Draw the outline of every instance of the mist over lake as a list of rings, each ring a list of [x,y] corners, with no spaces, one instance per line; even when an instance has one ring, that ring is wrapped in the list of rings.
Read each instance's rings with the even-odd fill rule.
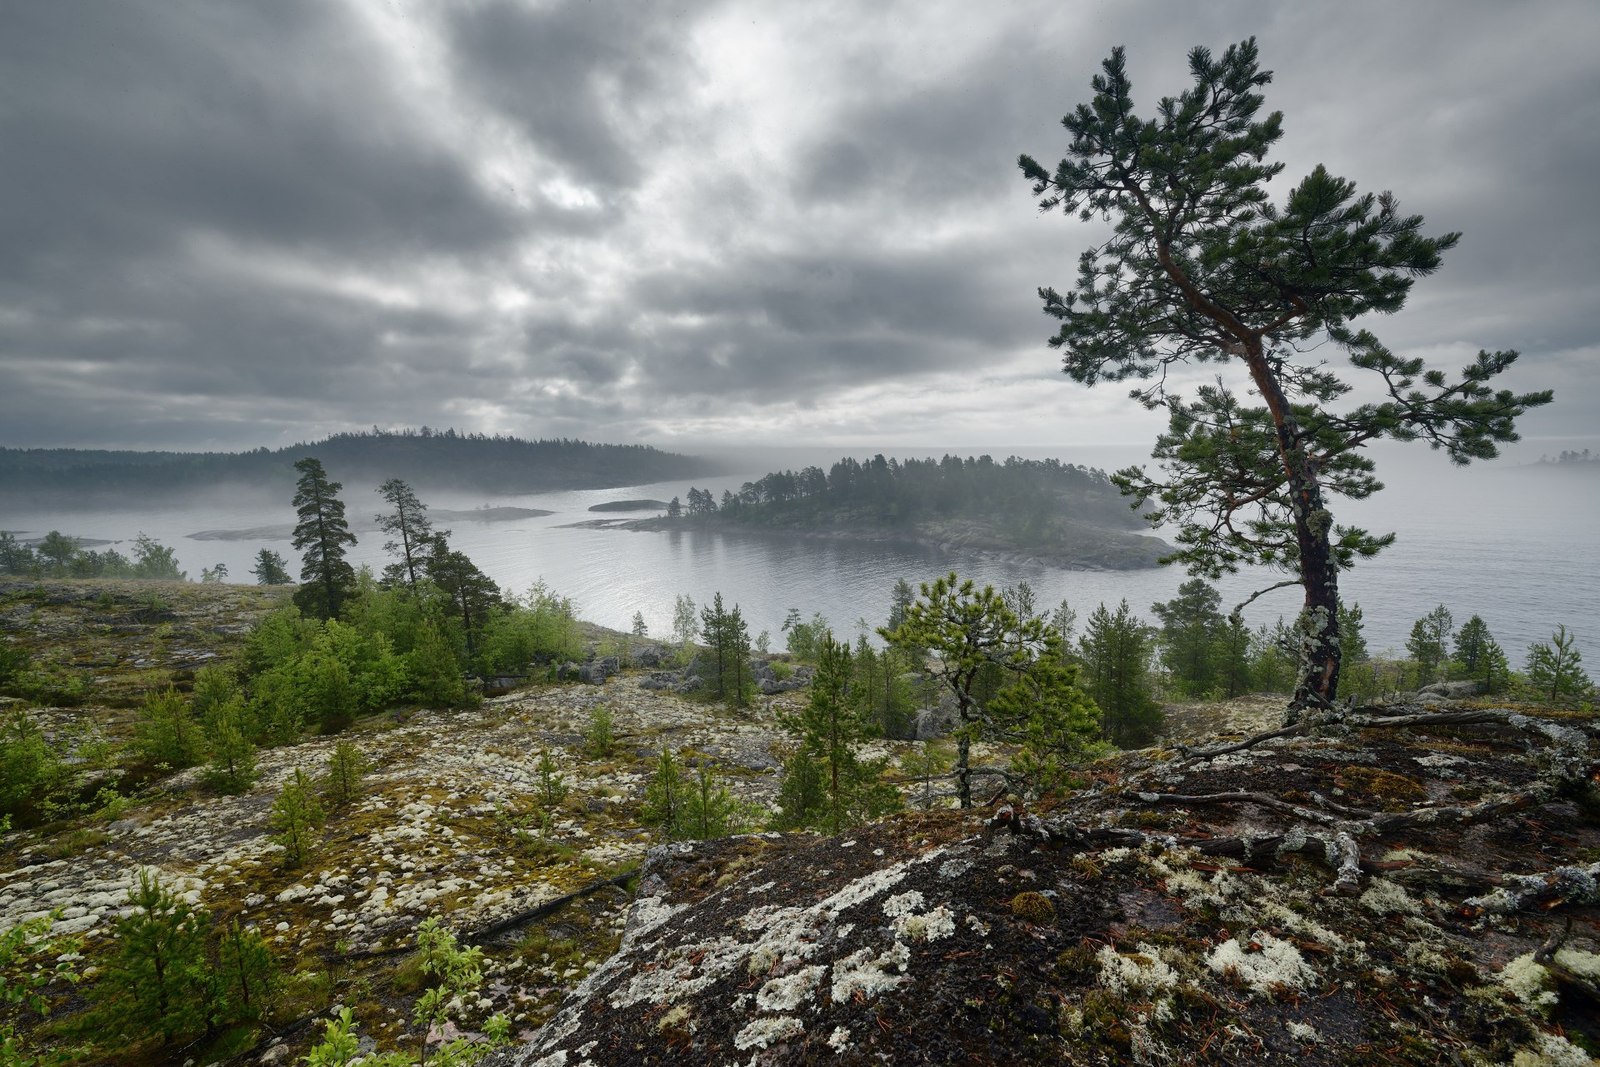
[[[691,530],[661,533],[570,527],[573,523],[654,513],[590,512],[591,506],[620,500],[683,497],[691,483],[664,482],[639,486],[494,497],[420,493],[455,545],[505,588],[521,594],[539,580],[573,601],[581,618],[622,630],[642,611],[653,636],[669,633],[675,596],[685,593],[704,605],[717,592],[743,609],[753,635],[769,630],[774,649],[784,645],[780,626],[789,608],[826,615],[838,633],[854,635],[858,618],[881,625],[897,578],[919,583],[950,570],[999,586],[1028,581],[1042,610],[1067,599],[1082,619],[1101,601],[1113,606],[1124,597],[1144,617],[1155,602],[1170,599],[1186,576],[1177,568],[1124,571],[1067,570],[1028,560],[773,533]],[[1374,652],[1402,651],[1413,620],[1443,602],[1459,624],[1478,613],[1519,668],[1528,645],[1563,623],[1575,632],[1589,671],[1600,665],[1600,562],[1594,530],[1600,529],[1600,470],[1496,462],[1463,469],[1424,449],[1387,449],[1375,453],[1386,489],[1367,501],[1334,500],[1335,520],[1398,533],[1397,544],[1342,576],[1341,593],[1365,609],[1367,641]],[[289,501],[242,489],[192,498],[179,505],[37,511],[17,507],[0,519],[0,525],[31,538],[53,529],[86,539],[128,543],[141,531],[172,547],[192,579],[204,568],[225,563],[232,582],[250,583],[254,557],[263,546],[281,552],[296,575],[300,562],[288,539],[295,517]],[[776,469],[832,465],[844,449],[745,451],[749,471],[692,483],[717,495]],[[372,487],[346,484],[341,495],[358,542],[348,556],[356,566],[390,562],[372,520],[383,504]],[[1058,450],[964,448],[948,452],[1059,459],[1110,470],[1145,458],[1138,448]],[[1300,600],[1297,587],[1270,592],[1245,610],[1251,625],[1293,616]],[[1220,581],[1225,608],[1283,577],[1278,573],[1255,569]],[[194,539],[196,532],[250,531],[241,539]],[[894,449],[897,458],[941,455],[942,449]],[[483,509],[526,509],[550,514],[497,513]]]

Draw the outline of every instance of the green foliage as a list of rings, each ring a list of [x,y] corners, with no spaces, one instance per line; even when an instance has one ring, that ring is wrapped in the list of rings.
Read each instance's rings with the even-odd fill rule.
[[[900,769],[905,776],[919,783],[922,788],[915,801],[922,809],[930,809],[934,802],[933,780],[947,773],[954,764],[955,752],[947,742],[937,741],[920,742],[900,758]]]
[[[647,785],[640,821],[658,828],[665,837],[675,840],[717,837],[742,831],[750,821],[750,810],[737,800],[713,771],[703,763],[691,773],[685,769],[671,749],[663,747],[658,758],[655,771]]]
[[[562,776],[548,750],[541,749],[535,768],[536,779],[535,796],[546,817],[544,822],[548,823],[556,811],[569,794],[570,788]]]
[[[1065,373],[1085,385],[1134,379],[1137,401],[1168,412],[1168,429],[1155,443],[1156,475],[1131,467],[1113,478],[1123,492],[1152,505],[1151,518],[1178,528],[1175,561],[1207,579],[1255,563],[1294,571],[1305,591],[1293,709],[1335,701],[1342,658],[1337,621],[1339,571],[1383,549],[1394,537],[1335,525],[1324,494],[1362,499],[1380,488],[1363,448],[1374,439],[1424,440],[1458,463],[1496,456],[1497,443],[1516,440],[1515,418],[1552,395],[1492,390],[1487,383],[1517,360],[1516,351],[1481,352],[1454,383],[1419,359],[1397,356],[1353,322],[1370,313],[1392,314],[1404,305],[1414,278],[1434,271],[1460,234],[1424,237],[1422,217],[1401,215],[1394,195],[1364,195],[1319,165],[1276,206],[1268,189],[1283,167],[1265,158],[1282,133],[1282,113],[1260,114],[1267,83],[1253,37],[1215,57],[1204,47],[1190,51],[1191,89],[1161,100],[1151,119],[1135,115],[1123,49],[1115,48],[1092,83],[1094,98],[1063,118],[1071,142],[1053,174],[1027,155],[1017,161],[1043,208],[1112,222],[1112,236],[1082,253],[1073,291],[1039,290],[1045,311],[1062,323],[1050,345],[1063,351]],[[1328,342],[1346,352],[1354,369],[1372,373],[1381,401],[1340,404],[1353,387],[1327,367]],[[1187,401],[1166,386],[1192,377],[1180,365],[1216,364],[1222,372]],[[1258,407],[1241,400],[1247,389],[1261,399]]]
[[[1152,604],[1152,611],[1162,625],[1156,639],[1175,689],[1184,696],[1195,697],[1209,693],[1216,684],[1217,666],[1217,648],[1225,623],[1220,609],[1221,595],[1216,589],[1201,579],[1195,578],[1180,584],[1177,596],[1169,602]]]
[[[747,624],[737,604],[730,611],[724,608],[721,593],[717,592],[711,605],[706,606],[701,613],[701,636],[708,648],[711,674],[702,681],[703,690],[713,698],[741,708],[748,704],[754,692],[754,680],[749,667],[751,648]]]
[[[810,622],[803,621],[798,608],[790,608],[780,630],[786,634],[786,650],[797,660],[808,663],[817,663],[823,636],[831,636],[831,630],[828,622],[820,612],[814,613]]]
[[[1082,665],[1084,686],[1101,710],[1103,735],[1118,747],[1131,748],[1149,743],[1161,728],[1162,712],[1150,694],[1149,663],[1153,643],[1150,628],[1133,616],[1128,604],[1123,600],[1114,614],[1101,603],[1089,617],[1079,650]]]
[[[75,938],[51,934],[51,929],[60,916],[58,911],[46,916],[26,921],[0,931],[0,1067],[58,1067],[72,1058],[66,1049],[48,1051],[25,1045],[17,1032],[18,1023],[23,1015],[45,1016],[50,1008],[43,991],[53,983],[76,983],[80,979],[73,963],[81,943]]]
[[[209,761],[204,780],[208,788],[227,795],[237,795],[248,791],[257,778],[256,749],[249,736],[250,728],[246,706],[241,696],[233,695],[209,711],[205,718]]]
[[[470,995],[475,993],[482,979],[482,950],[476,947],[464,948],[459,946],[453,933],[441,926],[436,917],[430,917],[418,928],[418,952],[421,972],[432,980],[430,987],[420,996],[413,1010],[413,1022],[419,1030],[417,1063],[424,1065],[429,1061],[428,1036],[435,1028],[440,1028]],[[470,1042],[463,1037],[440,1045],[436,1054],[438,1063],[460,1062]]]
[[[426,574],[434,587],[442,593],[449,606],[449,616],[455,621],[464,640],[469,661],[476,661],[480,637],[494,612],[503,602],[497,585],[463,553],[450,549],[444,534],[435,532],[427,542],[429,551],[424,561]]]
[[[135,554],[133,562],[133,576],[137,578],[177,581],[184,581],[188,576],[177,567],[175,551],[140,532],[135,540]]]
[[[252,571],[259,585],[280,585],[292,583],[292,578],[287,569],[287,562],[278,552],[263,547],[258,553]]]
[[[915,661],[910,660],[905,650],[890,646],[880,651],[873,649],[864,632],[858,638],[852,657],[852,684],[863,714],[880,736],[907,740],[914,732],[915,698],[907,675]]]
[[[355,1032],[358,1026],[349,1007],[340,1007],[334,1019],[325,1021],[323,1040],[313,1045],[309,1050],[304,1061],[308,1067],[348,1067],[360,1054],[360,1042]]]
[[[1509,680],[1510,672],[1507,657],[1482,618],[1474,614],[1456,634],[1451,672],[1456,676],[1482,683],[1487,693],[1497,693],[1504,690]]]
[[[430,618],[423,622],[415,644],[406,657],[406,665],[413,682],[411,695],[424,707],[441,708],[459,706],[467,700],[467,689],[459,660],[442,627]]]
[[[276,962],[266,942],[254,927],[243,927],[236,918],[221,932],[216,951],[216,990],[218,1014],[231,1021],[257,1021],[267,1012],[277,992],[279,979]]]
[[[987,705],[992,720],[1013,725],[1007,732],[1008,739],[1021,744],[1011,763],[1011,774],[1024,792],[1037,795],[1060,790],[1072,781],[1072,769],[1099,754],[1107,747],[1100,740],[1100,709],[1078,684],[1079,665],[1062,663],[1057,656],[1041,655],[1029,669],[1015,674],[1009,684],[998,690]]]
[[[680,657],[686,658],[697,631],[697,621],[696,606],[692,598],[682,594],[675,596],[672,632],[672,638],[680,651]]]
[[[98,1031],[139,1042],[156,1037],[164,1044],[203,1032],[209,1023],[212,1000],[211,966],[206,947],[208,924],[205,915],[163,885],[155,872],[141,868],[126,900],[132,911],[116,919],[114,944],[94,989]]]
[[[602,759],[608,757],[615,748],[614,723],[613,713],[606,704],[597,704],[591,710],[589,723],[585,733],[585,752],[593,758]]]
[[[371,768],[371,763],[354,744],[348,741],[338,741],[330,754],[325,772],[321,780],[324,795],[335,809],[346,807],[360,797],[363,789],[362,779]]]
[[[1226,617],[1216,635],[1214,645],[1216,661],[1216,693],[1225,698],[1233,698],[1249,691],[1253,684],[1252,659],[1252,634],[1240,615],[1236,613]],[[1346,634],[1341,629],[1341,639]]]
[[[300,473],[293,502],[298,520],[292,539],[293,548],[302,551],[301,587],[294,593],[294,602],[305,614],[324,619],[338,618],[355,585],[355,571],[345,559],[346,548],[356,543],[345,516],[345,505],[337,496],[343,485],[329,480],[321,463],[315,458],[305,457],[293,465]]]
[[[479,654],[484,670],[497,673],[522,673],[535,666],[582,659],[583,639],[571,601],[556,594],[542,583],[537,583],[522,597],[502,605],[488,615],[479,645]]]
[[[862,691],[855,684],[851,650],[825,630],[817,642],[817,667],[806,706],[799,714],[783,716],[782,723],[795,738],[798,746],[786,761],[774,825],[782,829],[813,827],[832,833],[879,817],[901,807],[897,791],[881,780],[886,761],[863,761],[856,752],[862,742],[873,733],[864,712]]]
[[[1449,638],[1454,629],[1452,613],[1442,604],[1414,623],[1406,643],[1407,649],[1417,664],[1420,677],[1424,683],[1438,680],[1447,661]]]
[[[325,814],[309,781],[302,770],[297,767],[281,789],[269,813],[269,825],[274,832],[273,840],[283,848],[285,867],[294,868],[303,864],[316,847],[315,831],[325,822]]]
[[[0,640],[0,691],[9,690],[30,667],[31,657],[23,647],[6,640]]]
[[[11,709],[0,722],[0,815],[8,816],[19,826],[31,825],[43,819],[51,809],[54,795],[69,781],[68,771],[33,719],[21,709]]]
[[[226,564],[220,562],[212,567],[202,569],[200,581],[204,584],[221,584],[228,576],[228,568]]]
[[[1593,687],[1582,667],[1581,654],[1577,648],[1572,634],[1561,624],[1552,635],[1550,642],[1536,642],[1529,647],[1525,668],[1529,685],[1541,699],[1554,703],[1563,700],[1587,697],[1592,691]]]
[[[919,598],[906,608],[900,626],[878,632],[909,659],[926,651],[933,657],[917,659],[921,669],[956,698],[958,719],[956,768],[958,800],[962,807],[972,807],[970,749],[972,741],[985,737],[1023,742],[1031,736],[1047,746],[1078,736],[1085,707],[1071,693],[1077,682],[1066,670],[1059,638],[1044,618],[1021,618],[992,587],[979,588],[953,573],[921,586]],[[1070,762],[1072,745],[1066,744],[1059,757]],[[1029,697],[1043,697],[1039,703],[1031,703]]]
[[[162,690],[147,694],[137,713],[135,728],[135,747],[142,759],[153,765],[163,765],[174,770],[194,766],[204,755],[204,741],[199,725],[187,703],[175,689],[169,686]]]

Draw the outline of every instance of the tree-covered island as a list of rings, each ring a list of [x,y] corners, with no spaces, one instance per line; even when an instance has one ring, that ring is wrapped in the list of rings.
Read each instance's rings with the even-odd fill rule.
[[[844,457],[826,472],[817,466],[774,472],[717,498],[711,491],[691,487],[684,498],[673,498],[664,517],[615,524],[625,528],[654,530],[708,527],[723,530],[769,530],[846,539],[877,540],[1032,556],[1069,568],[1128,569],[1155,566],[1169,546],[1147,533],[1148,525],[1119,493],[1104,471],[1053,459],[1031,460],[1012,456],[998,463],[989,456],[897,460],[879,454],[865,461]]]

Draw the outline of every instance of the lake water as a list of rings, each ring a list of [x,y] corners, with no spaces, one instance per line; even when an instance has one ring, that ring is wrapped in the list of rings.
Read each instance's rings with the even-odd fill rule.
[[[623,630],[640,611],[654,636],[669,633],[675,595],[686,594],[703,606],[715,592],[742,608],[753,636],[766,629],[781,649],[780,625],[790,607],[825,615],[839,632],[854,636],[857,619],[882,624],[896,579],[921,582],[951,570],[999,586],[1028,580],[1042,609],[1067,599],[1083,619],[1096,605],[1126,599],[1139,614],[1172,597],[1185,575],[1172,568],[1125,572],[1072,571],[1036,564],[865,544],[688,531],[656,533],[564,528],[567,524],[616,514],[587,512],[593,504],[620,499],[685,497],[688,482],[602,490],[547,493],[492,499],[435,493],[419,494],[435,510],[505,505],[550,510],[552,515],[501,522],[448,521],[454,544],[504,587],[521,593],[539,579],[574,601],[582,618]],[[1364,607],[1368,642],[1373,651],[1400,650],[1414,620],[1441,602],[1451,609],[1458,625],[1474,613],[1482,616],[1517,667],[1531,641],[1545,639],[1559,622],[1575,632],[1591,676],[1600,671],[1600,471],[1491,464],[1461,470],[1423,449],[1409,454],[1379,454],[1379,472],[1389,488],[1366,502],[1334,501],[1337,520],[1400,533],[1398,544],[1342,577],[1341,592]],[[32,537],[54,528],[74,536],[117,541],[124,554],[140,531],[172,547],[192,579],[204,568],[225,562],[232,580],[248,582],[257,550],[271,547],[300,569],[288,540],[193,540],[195,531],[293,524],[290,502],[221,493],[174,508],[78,511],[17,509],[0,516],[0,526]],[[751,454],[749,472],[695,482],[717,494],[774,469],[814,463],[826,468],[843,453],[836,450]],[[1059,453],[1017,450],[1110,469],[1144,459],[1140,449],[1098,449]],[[1299,593],[1291,588],[1268,594],[1245,611],[1252,625],[1296,614]],[[1220,582],[1228,606],[1283,576],[1259,570]],[[370,488],[347,486],[342,494],[352,520],[370,520],[383,502]],[[351,562],[383,565],[382,534],[361,531]],[[940,454],[918,449],[900,455]],[[998,460],[1012,450],[991,450]]]

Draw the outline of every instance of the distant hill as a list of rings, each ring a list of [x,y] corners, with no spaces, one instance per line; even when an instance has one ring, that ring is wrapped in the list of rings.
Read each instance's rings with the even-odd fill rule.
[[[719,467],[710,461],[639,445],[594,444],[570,439],[530,440],[425,429],[418,431],[376,431],[337,434],[325,440],[273,450],[262,448],[240,453],[212,452],[202,453],[0,448],[0,503],[105,503],[127,497],[177,496],[227,485],[284,493],[297,480],[292,464],[308,455],[318,457],[333,479],[348,483],[378,483],[397,476],[418,489],[465,489],[487,493],[520,493],[560,489],[609,488],[718,473]]]

